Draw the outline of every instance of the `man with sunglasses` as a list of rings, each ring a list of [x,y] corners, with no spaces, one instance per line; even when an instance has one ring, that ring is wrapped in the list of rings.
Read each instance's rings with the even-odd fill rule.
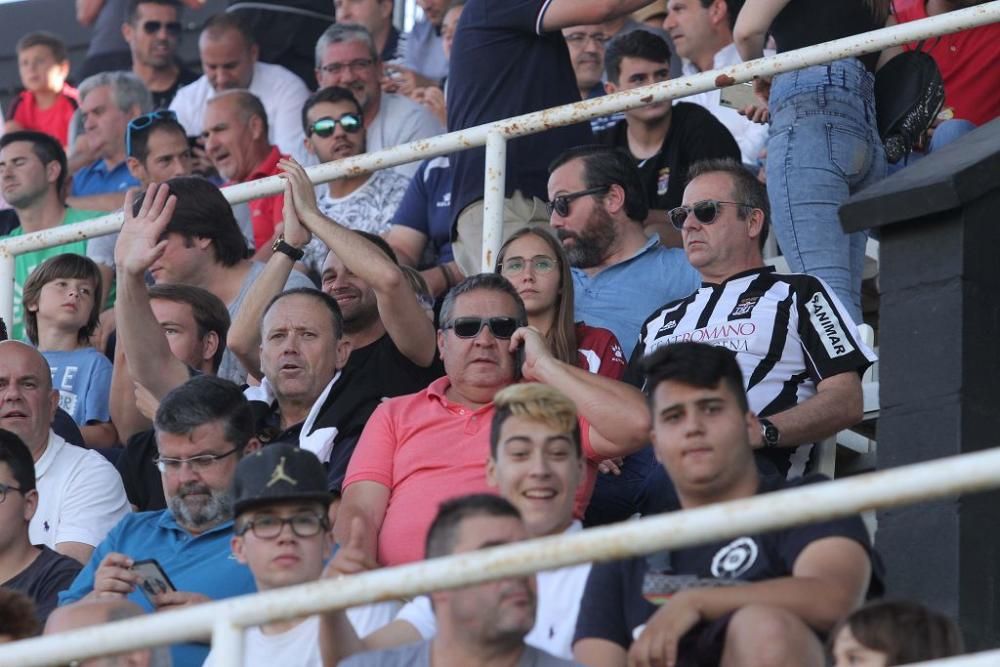
[[[344,483],[344,497],[336,529],[339,542],[345,543],[353,519],[361,518],[362,548],[367,557],[384,565],[395,565],[421,559],[424,535],[440,502],[461,494],[488,491],[486,468],[495,393],[521,379],[540,382],[558,389],[579,407],[582,447],[587,460],[585,480],[576,493],[575,513],[580,518],[589,501],[599,460],[630,454],[644,444],[648,417],[640,395],[626,385],[556,360],[538,331],[526,326],[525,306],[513,286],[501,276],[492,273],[470,276],[450,291],[443,302],[437,341],[446,374],[422,391],[383,402],[369,420],[350,461]]]
[[[701,275],[702,287],[682,299],[671,301],[652,313],[643,325],[626,380],[642,385],[641,359],[664,345],[687,341],[711,343],[734,351],[745,376],[750,407],[760,418],[761,428],[751,441],[761,472],[796,478],[805,472],[813,444],[856,424],[862,417],[861,375],[875,360],[875,355],[858,337],[857,328],[844,306],[821,279],[803,274],[779,274],[764,264],[761,253],[770,220],[767,190],[737,159],[705,161],[692,165],[683,205],[670,211],[670,219],[683,237],[686,256]],[[668,488],[664,473],[659,472],[646,483],[652,493]]]
[[[143,81],[153,98],[153,109],[164,109],[168,107],[179,88],[197,80],[198,74],[184,66],[179,59],[177,53],[182,31],[180,0],[129,0],[127,19],[122,26],[122,33],[131,52],[132,72]]]
[[[257,449],[252,412],[240,389],[228,381],[200,375],[171,391],[159,404],[154,422],[158,449],[157,463],[168,507],[164,510],[129,514],[106,536],[68,590],[59,595],[60,606],[83,600],[126,597],[148,611],[162,611],[253,592],[256,588],[250,570],[233,558],[229,546],[233,530],[233,509],[232,482],[239,459]],[[154,559],[176,590],[148,596],[141,590],[142,578],[132,567],[136,561]],[[200,665],[209,651],[205,644],[184,643],[170,647],[174,665]]]

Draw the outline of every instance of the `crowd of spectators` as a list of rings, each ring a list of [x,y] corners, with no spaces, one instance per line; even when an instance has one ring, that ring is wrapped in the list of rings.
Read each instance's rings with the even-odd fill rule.
[[[863,235],[841,232],[836,209],[852,193],[886,176],[886,160],[874,121],[873,73],[896,52],[847,58],[754,82],[755,102],[737,105],[718,89],[508,141],[501,250],[482,274],[485,149],[478,148],[313,185],[305,169],[534,111],[586,100],[975,4],[955,0],[416,0],[423,13],[408,33],[394,26],[394,0],[235,2],[199,27],[197,64],[179,60],[184,10],[200,0],[79,0],[78,19],[96,32],[80,76],[71,70],[64,42],[45,30],[18,36],[20,91],[9,106],[0,143],[0,239],[60,227],[122,209],[125,223],[117,233],[16,256],[13,317],[0,343],[0,642],[330,578],[817,483],[812,446],[862,421],[862,375],[877,358],[860,336]],[[755,665],[894,664],[961,653],[962,641],[950,620],[913,602],[879,602],[884,574],[865,523],[852,517],[610,563],[579,566],[263,625],[244,636],[246,665]],[[991,24],[924,44],[945,76],[946,106],[911,159],[922,158],[1000,113],[1000,29]],[[128,655],[131,664],[215,665],[209,645],[190,643]],[[220,187],[279,176],[282,192],[231,206]],[[792,270],[781,274],[765,262],[771,233]]]

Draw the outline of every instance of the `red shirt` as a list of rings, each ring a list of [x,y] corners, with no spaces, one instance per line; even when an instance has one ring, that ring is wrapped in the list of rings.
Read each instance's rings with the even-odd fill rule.
[[[357,481],[373,481],[390,489],[389,501],[378,538],[378,560],[384,567],[423,560],[426,533],[442,502],[455,497],[475,493],[496,493],[486,482],[486,462],[489,456],[489,439],[494,407],[490,404],[474,411],[462,405],[450,402],[444,395],[451,381],[442,376],[421,392],[387,400],[377,408],[367,423],[349,463],[343,486],[344,490]],[[602,459],[592,449],[589,439],[589,423],[581,418],[582,449],[587,461],[587,474],[576,495],[575,515],[581,517],[591,497],[596,478],[596,462]]]
[[[253,227],[255,248],[259,250],[262,246],[270,244],[274,234],[275,227],[283,220],[283,195],[279,194],[274,196],[252,200],[248,203],[251,221]],[[280,174],[278,163],[279,159],[289,157],[280,153],[277,146],[273,146],[268,154],[242,182],[246,182]]]
[[[66,148],[68,144],[69,126],[73,115],[78,107],[78,91],[65,83],[63,89],[57,97],[55,103],[46,109],[40,108],[34,94],[29,91],[22,91],[11,104],[8,110],[8,120],[16,122],[24,129],[46,133],[55,138]]]
[[[954,117],[970,121],[978,126],[988,122],[1000,115],[1000,24],[994,23],[924,40],[922,49],[934,58],[941,72],[945,87],[945,105],[954,109]],[[903,23],[928,17],[925,0],[892,0],[897,23]],[[916,42],[904,46],[908,50],[916,49]]]
[[[590,372],[619,381],[623,380],[627,364],[621,347],[614,333],[607,329],[587,325],[582,322],[576,322],[575,329],[578,351],[578,366]]]

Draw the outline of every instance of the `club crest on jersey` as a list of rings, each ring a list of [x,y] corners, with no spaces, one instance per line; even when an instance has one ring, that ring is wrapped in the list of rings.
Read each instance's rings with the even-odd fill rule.
[[[711,572],[714,577],[727,580],[737,579],[748,571],[755,563],[758,557],[759,551],[757,544],[751,537],[741,537],[731,542],[717,552],[713,558],[711,566]]]
[[[662,326],[658,329],[655,337],[658,338],[672,333],[678,324],[677,320],[672,320],[667,322]]]
[[[662,196],[666,194],[668,190],[670,174],[670,167],[665,167],[659,170],[657,181],[657,195]]]
[[[752,297],[748,297],[740,300],[730,314],[730,318],[742,317],[746,317],[750,315],[753,309],[757,304],[760,298],[761,297],[756,296]]]

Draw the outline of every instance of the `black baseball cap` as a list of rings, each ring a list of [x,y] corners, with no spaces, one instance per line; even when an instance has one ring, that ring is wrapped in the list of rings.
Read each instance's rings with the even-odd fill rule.
[[[234,515],[238,516],[244,512],[259,506],[284,501],[315,501],[328,508],[334,496],[327,488],[327,476],[324,466],[312,452],[287,443],[276,443],[264,447],[240,460],[235,473],[233,485]]]

